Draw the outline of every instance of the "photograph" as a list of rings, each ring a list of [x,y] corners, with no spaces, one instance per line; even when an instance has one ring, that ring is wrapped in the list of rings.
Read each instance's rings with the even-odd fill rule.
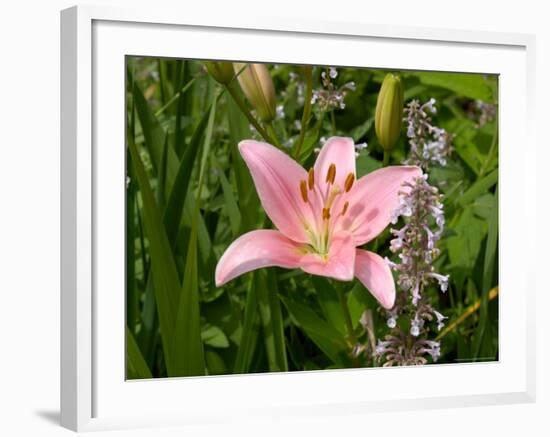
[[[126,180],[125,230],[126,380],[158,378],[433,365],[455,365],[499,361],[499,76],[495,74],[409,70],[356,66],[279,64],[242,61],[166,58],[125,55]]]

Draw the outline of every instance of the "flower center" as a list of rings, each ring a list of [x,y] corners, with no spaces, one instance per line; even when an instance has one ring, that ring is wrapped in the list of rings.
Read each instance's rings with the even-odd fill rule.
[[[299,188],[302,200],[311,207],[315,215],[320,214],[319,220],[317,228],[317,232],[312,232],[312,229],[306,225],[306,228],[311,236],[311,250],[316,253],[326,258],[329,252],[330,248],[331,233],[335,222],[341,217],[345,215],[349,208],[349,201],[345,201],[340,209],[335,214],[334,211],[338,198],[344,194],[350,191],[355,181],[355,175],[351,172],[347,175],[342,188],[335,183],[336,179],[337,169],[335,164],[331,163],[329,167],[325,178],[326,186],[324,193],[315,193],[316,189],[322,191],[319,186],[315,187],[315,173],[312,167],[308,173],[308,178],[300,181]],[[321,203],[315,202],[315,199],[319,199]]]

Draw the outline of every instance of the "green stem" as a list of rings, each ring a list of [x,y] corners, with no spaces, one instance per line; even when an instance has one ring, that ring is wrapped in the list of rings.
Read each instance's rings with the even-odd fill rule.
[[[303,144],[305,137],[310,118],[312,105],[311,103],[312,95],[312,67],[307,65],[304,69],[306,86],[306,91],[305,95],[304,108],[301,121],[301,129],[300,134],[295,147],[295,158],[299,159],[301,148]]]
[[[478,178],[480,179],[485,173],[488,167],[488,166],[492,160],[497,149],[498,137],[498,119],[495,119],[495,125],[494,132],[491,145],[486,159],[480,170],[480,172]]]
[[[335,136],[336,134],[336,123],[334,110],[331,110],[330,113],[332,129],[332,136]]]
[[[352,348],[357,342],[357,340],[353,326],[353,324],[347,303],[346,296],[342,286],[341,282],[335,280],[335,287],[337,291],[345,322],[348,335],[348,339]]]
[[[210,112],[205,133],[205,137],[203,145],[203,155],[201,159],[199,170],[199,176],[197,192],[197,202],[196,200],[194,219],[198,216],[200,210],[201,198],[205,177],[206,171],[205,171],[210,148],[210,144],[212,137],[213,127],[215,119],[217,100],[223,94],[223,90],[213,97],[210,109]]]
[[[155,117],[159,116],[173,103],[182,95],[192,86],[196,79],[194,78],[193,78],[178,92],[173,95],[165,104],[154,113]]]
[[[273,124],[272,122],[266,124],[266,129],[268,134],[272,140],[274,142],[270,143],[280,148],[281,148],[281,145],[279,141],[276,133],[274,129]]]
[[[384,149],[383,160],[383,167],[385,167],[389,165],[390,157],[390,155],[389,151],[385,150]]]
[[[273,141],[268,134],[262,127],[258,122],[252,115],[246,106],[246,105],[234,88],[230,84],[225,87],[241,111],[247,118],[248,120],[254,127],[263,138],[269,143],[273,144]]]

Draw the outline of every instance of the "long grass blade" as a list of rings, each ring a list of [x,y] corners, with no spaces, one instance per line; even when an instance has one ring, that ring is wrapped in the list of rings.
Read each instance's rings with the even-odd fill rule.
[[[147,379],[152,378],[151,372],[130,330],[126,326],[126,347],[127,373],[126,375],[127,379]]]
[[[147,148],[151,156],[153,165],[157,172],[162,160],[162,152],[165,139],[165,133],[160,124],[152,112],[139,87],[140,86],[134,85],[133,92],[138,117],[141,123]],[[165,195],[169,197],[179,169],[178,158],[172,147],[168,147],[167,156],[166,180],[165,187],[166,191]],[[204,260],[212,257],[212,249],[210,237],[202,216],[198,218],[198,245],[200,253],[200,259]],[[183,217],[183,224],[190,229],[194,218],[194,213],[196,205],[193,196],[187,196],[184,204]],[[128,68],[127,73],[130,81],[133,78]]]
[[[481,304],[481,299],[480,299],[468,307],[458,318],[454,320],[450,323],[440,332],[436,338],[437,342],[443,338],[451,332],[455,330],[459,325],[472,315],[480,308]],[[488,297],[489,301],[493,300],[498,296],[499,290],[498,286],[493,288],[489,292]]]
[[[349,364],[346,352],[347,345],[345,339],[341,333],[319,317],[313,310],[303,304],[288,298],[281,298],[292,316],[305,333],[334,364],[345,366]]]
[[[498,168],[484,177],[476,181],[462,196],[458,198],[458,203],[462,206],[466,206],[497,183],[498,179]]]
[[[143,202],[142,214],[145,232],[148,237],[152,271],[164,350],[167,368],[171,370],[172,362],[171,340],[173,333],[176,316],[175,310],[177,306],[180,284],[176,264],[171,251],[169,242],[165,232],[161,217],[149,181],[138,152],[132,138],[128,135],[128,145],[134,170],[140,189]]]
[[[205,136],[199,176],[198,200],[191,229],[191,235],[189,240],[182,287],[174,333],[174,365],[172,371],[173,376],[189,376],[204,375],[206,371],[203,345],[201,335],[197,254],[197,231],[201,193],[204,181],[206,168],[206,159],[209,155],[216,112],[216,97],[214,97],[209,115]]]
[[[288,366],[284,338],[282,314],[276,286],[277,282],[275,273],[272,271],[262,271],[255,275],[254,282],[257,291],[258,303],[258,307],[263,329],[263,335],[268,361],[270,371],[284,371],[288,370]]]
[[[238,150],[238,143],[242,140],[246,139],[250,137],[250,131],[247,120],[239,109],[233,99],[228,96],[226,99],[229,130],[230,151],[231,155],[231,162],[236,184],[239,201],[239,205],[242,213],[242,226],[241,233],[253,229],[258,218],[259,202],[250,174]]]
[[[136,285],[135,259],[136,219],[135,193],[134,184],[132,177],[131,168],[129,166],[128,171],[129,182],[127,186],[126,197],[126,317],[127,325],[132,332],[135,332],[135,327],[139,317],[139,294]]]
[[[173,337],[174,363],[170,376],[196,376],[205,374],[204,352],[201,335],[200,316],[200,310],[198,298],[199,286],[198,282],[197,251],[197,244],[196,223],[192,229],[187,253],[181,294]]]
[[[194,164],[196,159],[201,142],[203,138],[210,114],[210,108],[204,115],[195,130],[187,148],[186,148],[175,177],[165,210],[163,218],[167,234],[173,246],[177,236],[177,232],[181,221],[185,203],[187,197]]]
[[[227,214],[229,218],[230,224],[233,234],[235,238],[239,236],[240,232],[242,218],[237,202],[233,193],[233,190],[222,169],[218,169],[218,174],[219,176],[223,194],[225,201],[225,207]]]
[[[254,281],[250,280],[248,288],[244,313],[244,318],[239,346],[234,366],[234,373],[240,374],[248,372],[251,366],[252,361],[257,345],[260,327],[258,310],[257,293],[254,285]]]
[[[337,292],[331,284],[325,279],[318,276],[312,276],[311,279],[315,289],[322,312],[326,320],[335,328],[343,334],[345,333],[345,324],[344,315],[339,301]]]
[[[489,292],[494,274],[494,268],[496,263],[498,234],[498,185],[493,198],[493,204],[490,217],[486,245],[483,270],[482,295],[481,299],[479,324],[474,335],[474,345],[472,353],[473,358],[477,359],[480,355],[484,339],[490,326],[488,305],[489,301]],[[483,351],[482,355],[487,355],[490,351]]]

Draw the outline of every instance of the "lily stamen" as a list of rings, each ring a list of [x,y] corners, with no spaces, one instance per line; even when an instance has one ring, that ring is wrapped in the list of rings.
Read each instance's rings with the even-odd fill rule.
[[[308,188],[311,190],[313,190],[314,186],[314,168],[310,168],[309,172],[308,173]]]
[[[344,186],[345,188],[345,192],[349,192],[353,185],[355,180],[355,176],[353,173],[349,173],[347,177],[346,178]]]
[[[308,203],[307,180],[301,180],[300,183],[300,190],[302,198],[305,203]]]
[[[347,211],[349,206],[349,202],[347,200],[344,204],[343,208],[340,215],[343,216],[344,216]]]
[[[334,163],[331,163],[329,167],[327,172],[326,181],[329,184],[334,184],[336,173],[336,167]]]

